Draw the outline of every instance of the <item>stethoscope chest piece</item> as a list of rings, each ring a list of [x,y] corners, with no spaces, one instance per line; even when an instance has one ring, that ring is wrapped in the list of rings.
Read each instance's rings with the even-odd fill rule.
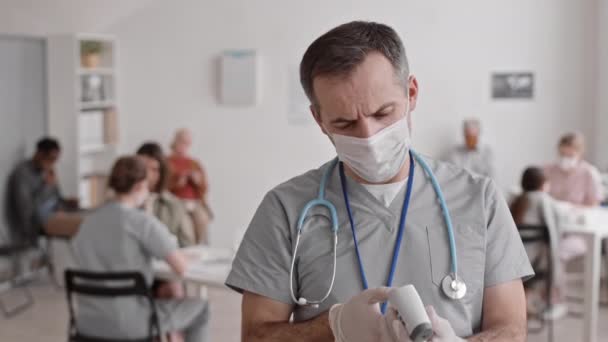
[[[442,289],[445,295],[450,298],[455,300],[459,300],[463,298],[466,294],[467,290],[466,284],[456,276],[452,276],[452,274],[448,274],[443,278],[442,283]]]

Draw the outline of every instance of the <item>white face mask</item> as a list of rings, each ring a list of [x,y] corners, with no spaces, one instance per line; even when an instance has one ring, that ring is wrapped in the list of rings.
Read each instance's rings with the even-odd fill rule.
[[[560,157],[559,162],[559,164],[560,168],[566,171],[571,170],[576,167],[576,166],[578,162],[578,158],[574,157]]]
[[[392,178],[400,171],[404,164],[411,144],[411,140],[407,116],[408,110],[406,110],[406,114],[395,123],[387,127],[370,137],[366,138],[359,138],[335,134],[331,134],[339,159],[344,162],[358,175],[365,180],[372,183],[380,183],[388,181]]]

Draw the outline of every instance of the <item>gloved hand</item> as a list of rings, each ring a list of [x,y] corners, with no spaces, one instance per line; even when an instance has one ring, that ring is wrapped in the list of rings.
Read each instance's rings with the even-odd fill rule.
[[[345,303],[332,306],[329,312],[329,320],[330,326],[335,338],[336,342],[367,342],[371,341],[380,342],[392,342],[393,338],[391,330],[385,318],[381,313],[378,303],[385,302],[388,298],[389,288],[385,287],[379,287],[381,288],[369,289],[353,297]]]
[[[392,338],[394,342],[411,342],[409,335],[403,323],[399,318],[397,310],[393,307],[389,306],[385,315],[385,321],[392,334]]]
[[[445,319],[439,316],[436,312],[432,306],[427,306],[427,313],[429,316],[433,329],[434,335],[431,341],[434,342],[465,342],[465,340],[457,336],[456,335],[450,323]]]
[[[434,334],[430,341],[433,342],[465,342],[465,340],[457,337],[449,321],[441,317],[437,314],[432,306],[428,306],[426,309],[430,319]],[[385,318],[387,325],[392,329],[393,338],[395,342],[411,342],[409,335],[402,322],[398,317],[398,312],[393,307],[389,307]]]

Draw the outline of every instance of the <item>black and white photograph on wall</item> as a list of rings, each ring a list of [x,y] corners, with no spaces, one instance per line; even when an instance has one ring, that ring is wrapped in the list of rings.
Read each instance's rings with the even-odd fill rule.
[[[513,73],[492,73],[492,99],[532,99],[534,96],[534,74],[531,72],[517,72]]]

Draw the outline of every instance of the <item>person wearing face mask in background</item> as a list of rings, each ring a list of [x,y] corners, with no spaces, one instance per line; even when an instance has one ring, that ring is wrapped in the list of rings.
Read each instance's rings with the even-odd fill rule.
[[[545,319],[558,319],[563,317],[569,312],[565,298],[566,279],[564,270],[568,262],[584,255],[587,249],[584,238],[571,234],[565,234],[559,230],[564,222],[572,222],[576,220],[577,212],[575,206],[569,203],[556,200],[548,194],[551,187],[541,168],[529,167],[523,173],[521,183],[523,192],[512,201],[510,208],[515,222],[519,225],[541,225],[547,227],[549,234],[549,242],[547,246],[544,242],[528,243],[526,249],[533,265],[539,269],[546,270],[547,266],[544,262],[546,253],[549,249],[552,257],[553,279],[553,288],[551,294],[545,292],[544,285],[539,289],[533,286],[537,283],[531,280],[528,284],[528,299],[529,313],[537,315]],[[551,295],[552,306],[544,307],[545,301],[541,297]]]
[[[109,186],[115,193],[115,198],[97,209],[85,218],[73,242],[78,270],[97,272],[119,272],[134,271],[141,272],[150,287],[153,281],[152,258],[164,259],[177,275],[182,275],[188,267],[188,259],[178,248],[176,240],[169,231],[159,220],[139,209],[145,201],[149,193],[145,162],[141,158],[134,156],[126,156],[117,160],[112,169],[109,179]],[[115,299],[111,300],[86,297],[77,297],[78,310],[76,320],[78,331],[88,337],[119,339],[137,339],[147,336],[149,324],[149,303],[144,298]],[[207,342],[209,314],[208,304],[205,300],[192,298],[181,299],[157,299],[156,303],[161,332],[183,331],[187,342]]]
[[[463,122],[463,129],[465,144],[457,147],[447,156],[446,161],[447,161],[476,173],[492,178],[495,176],[495,169],[493,153],[490,147],[486,145],[481,145],[479,141],[480,137],[481,129],[479,120],[475,119],[468,119]]]
[[[585,145],[583,136],[579,133],[570,133],[563,136],[560,140],[558,146],[559,157],[558,161],[545,167],[544,172],[547,178],[547,181],[551,184],[550,195],[556,199],[577,205],[591,207],[598,206],[603,199],[604,192],[599,171],[592,165],[583,159]]]
[[[226,285],[242,294],[242,341],[330,342],[410,341],[391,309],[383,316],[379,304],[385,302],[391,287],[413,284],[428,310],[434,334],[433,341],[483,341],[487,340],[526,341],[526,309],[522,279],[534,274],[505,201],[491,179],[456,166],[424,157],[414,160],[411,135],[412,113],[416,108],[419,94],[418,81],[410,72],[404,46],[397,33],[390,27],[379,23],[356,21],[336,27],[315,40],[305,52],[300,67],[301,83],[311,103],[311,112],[319,127],[335,147],[337,158],[317,168],[295,177],[269,191],[260,204],[247,230],[234,260]],[[448,234],[437,195],[420,161],[425,161],[437,178],[452,218],[459,266],[458,277],[466,283],[467,290],[456,296],[442,285],[450,272],[450,250]],[[317,205],[302,217],[303,208],[313,200],[322,198],[334,206],[337,214]],[[332,234],[332,220],[336,223],[337,235]],[[334,258],[336,270],[332,281]]]

